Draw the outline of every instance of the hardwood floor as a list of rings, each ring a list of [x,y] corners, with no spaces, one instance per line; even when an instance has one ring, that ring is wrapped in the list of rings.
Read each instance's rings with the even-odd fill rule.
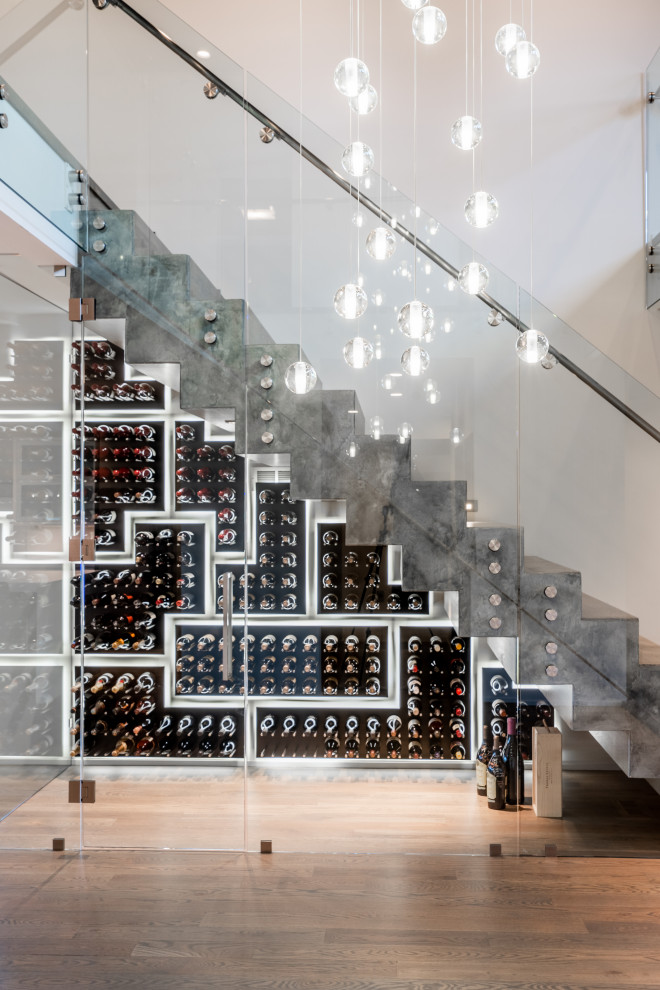
[[[209,990],[466,990],[632,990],[658,987],[660,980],[660,862],[646,860],[461,858],[412,856],[278,855],[119,851],[85,852],[81,854],[0,851],[0,984],[4,990]]]
[[[96,782],[96,803],[83,806],[83,845],[88,848],[121,847],[258,850],[261,839],[272,839],[275,852],[393,853],[486,855],[491,843],[502,843],[504,855],[544,855],[546,842],[556,844],[559,855],[660,857],[660,796],[643,781],[628,780],[621,773],[567,771],[564,776],[564,819],[537,819],[529,805],[519,811],[491,812],[475,792],[472,770],[427,771],[317,767],[258,767],[250,770],[246,780],[241,769],[173,765],[132,767],[121,765],[90,767]],[[69,850],[79,847],[81,831],[78,804],[68,804],[68,780],[75,772],[69,771],[47,784],[0,823],[0,847],[49,849],[53,837],[64,837]]]

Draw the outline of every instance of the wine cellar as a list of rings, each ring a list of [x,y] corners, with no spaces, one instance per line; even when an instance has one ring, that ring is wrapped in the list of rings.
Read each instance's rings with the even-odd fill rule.
[[[61,341],[48,343],[49,367],[62,368],[64,384],[34,363],[42,344],[20,342],[14,345],[12,374],[33,406],[28,417],[3,426],[5,507],[9,514],[11,557],[21,558],[0,572],[9,618],[3,630],[0,702],[6,710],[1,738],[2,756],[64,760],[81,753],[93,760],[242,760],[321,759],[458,764],[474,757],[482,723],[504,735],[507,714],[521,712],[521,749],[530,759],[532,725],[552,725],[552,708],[538,691],[517,692],[500,667],[477,662],[473,642],[459,636],[444,608],[443,595],[402,590],[400,547],[348,545],[340,503],[293,501],[283,459],[238,455],[229,428],[184,414],[172,389],[135,375],[118,346],[100,338],[72,344],[69,362]],[[85,517],[85,535],[93,534],[94,554],[84,566],[72,561],[68,581],[48,570],[49,553],[58,553],[70,493],[74,526]],[[0,396],[9,411],[16,409],[18,391],[5,386]],[[67,401],[71,406],[71,445],[66,438]],[[51,384],[29,387],[30,373]]]

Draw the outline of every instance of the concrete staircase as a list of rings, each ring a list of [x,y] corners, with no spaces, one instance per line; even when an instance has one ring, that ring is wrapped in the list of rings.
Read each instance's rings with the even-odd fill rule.
[[[298,356],[297,344],[276,344],[242,300],[225,300],[188,256],[171,255],[134,213],[127,211],[97,211],[86,214],[90,249],[72,279],[72,296],[95,296],[98,319],[125,319],[125,357],[131,365],[174,364],[180,367],[180,406],[191,411],[235,409],[236,423],[247,422],[246,430],[237,430],[236,444],[240,454],[291,454],[291,492],[295,499],[340,499],[346,502],[346,538],[349,543],[402,545],[404,589],[444,592],[460,635],[484,637],[515,682],[540,685],[570,727],[591,732],[629,777],[660,778],[660,656],[653,644],[640,644],[637,619],[583,594],[580,573],[536,557],[524,558],[522,533],[515,527],[467,526],[465,482],[415,482],[410,477],[410,443],[401,444],[398,437],[385,436],[376,441],[365,434],[364,419],[354,392],[317,388],[305,396],[292,395],[284,385],[285,370]],[[348,443],[357,438],[359,456],[347,457]]]

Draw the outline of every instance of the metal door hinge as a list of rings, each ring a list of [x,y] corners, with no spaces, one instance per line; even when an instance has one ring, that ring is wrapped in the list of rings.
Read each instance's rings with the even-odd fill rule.
[[[69,321],[76,322],[90,321],[96,319],[96,300],[92,297],[86,298],[69,298]]]
[[[69,780],[69,794],[68,799],[69,803],[95,803],[95,780],[78,780]]]
[[[93,535],[88,535],[82,539],[78,536],[70,538],[69,545],[69,561],[73,562],[82,561],[87,562],[94,561],[95,557],[95,540]]]

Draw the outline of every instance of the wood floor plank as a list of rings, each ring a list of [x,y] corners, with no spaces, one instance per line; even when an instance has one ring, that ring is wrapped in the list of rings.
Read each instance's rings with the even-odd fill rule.
[[[504,990],[656,990],[660,984],[660,860],[442,858],[398,856],[233,855],[125,850],[61,857],[44,852],[24,853],[0,852],[0,985],[3,990],[275,990]]]

